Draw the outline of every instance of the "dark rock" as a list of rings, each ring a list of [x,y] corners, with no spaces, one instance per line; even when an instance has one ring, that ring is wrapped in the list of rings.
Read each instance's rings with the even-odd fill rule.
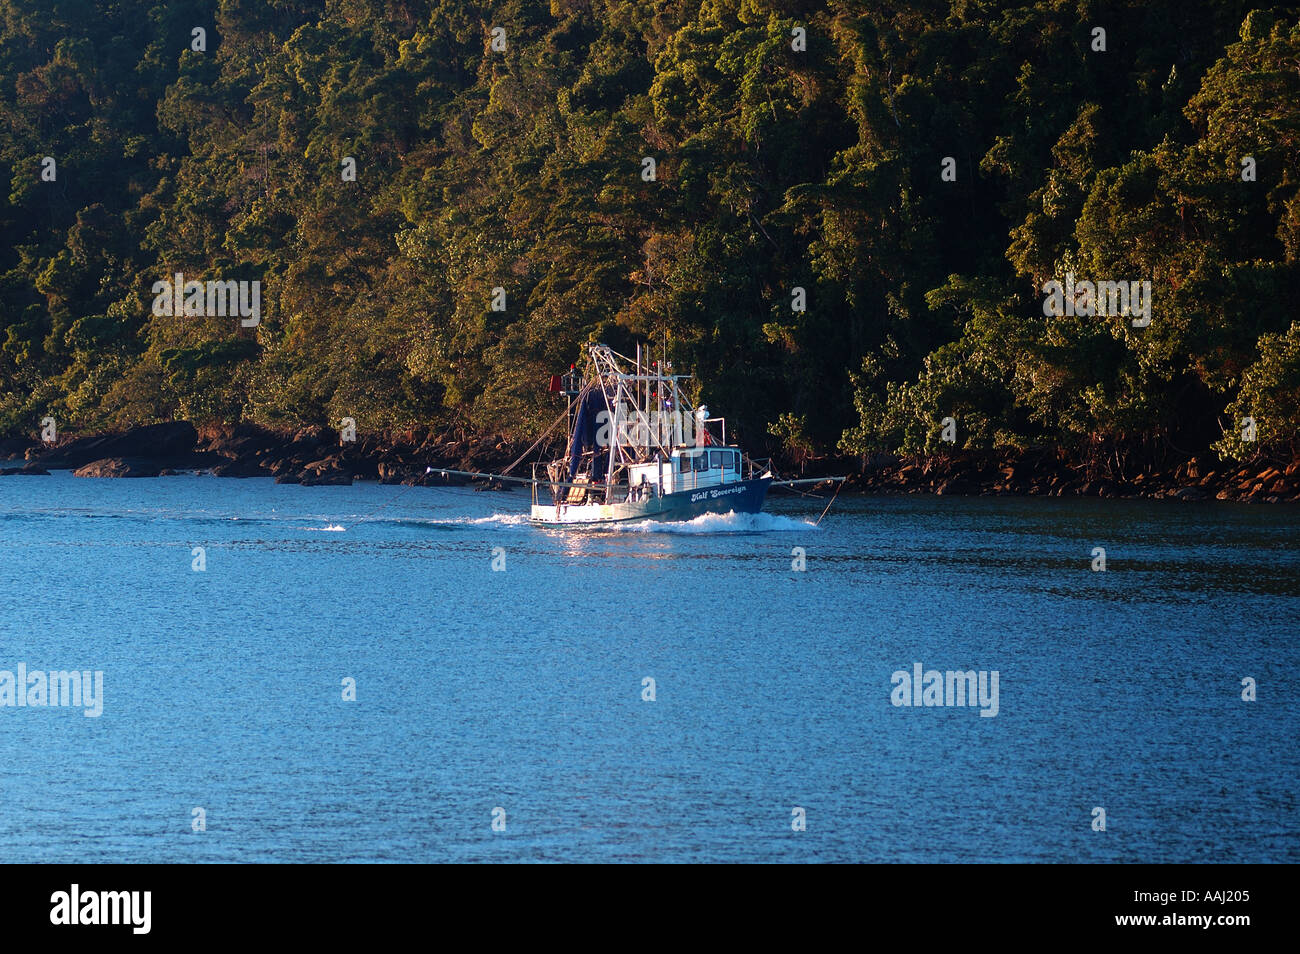
[[[162,468],[154,462],[115,457],[93,461],[75,470],[73,476],[80,477],[107,478],[156,477],[161,475]]]
[[[220,438],[209,443],[207,450],[232,459],[255,456],[260,453],[282,447],[284,442],[272,435],[265,433]]]
[[[229,460],[221,455],[205,451],[197,451],[190,454],[181,456],[170,461],[170,468],[179,472],[195,472],[208,470],[229,462]]]
[[[303,470],[317,473],[329,471],[337,471],[343,469],[340,462],[340,458],[336,456],[329,456],[320,459],[311,461],[303,466]]]
[[[40,446],[34,439],[21,438],[8,438],[0,439],[0,460],[24,459],[27,452]]]
[[[1091,480],[1083,483],[1075,492],[1081,496],[1111,497],[1115,496],[1116,490],[1115,485],[1108,481],[1104,480]]]
[[[380,461],[377,466],[378,480],[383,484],[399,484],[418,475],[422,469],[404,463],[391,461]]]
[[[151,425],[133,429],[121,434],[87,437],[74,440],[34,456],[29,452],[29,459],[38,460],[41,466],[53,469],[73,469],[109,458],[121,458],[145,461],[168,461],[188,454],[194,450],[198,435],[192,424],[181,421]]]
[[[308,447],[318,447],[322,445],[332,444],[337,445],[339,441],[339,434],[330,428],[323,426],[308,426],[301,429],[293,435],[292,444]]]
[[[214,466],[211,471],[214,476],[243,478],[271,476],[271,472],[257,461],[237,459]]]
[[[353,474],[350,469],[342,465],[339,454],[335,454],[310,462],[302,468],[299,475],[301,483],[305,486],[317,486],[350,485],[353,480]]]
[[[380,450],[369,437],[357,444],[343,444],[338,457],[341,466],[351,471],[356,479],[375,480],[379,478],[378,467]]]
[[[319,471],[304,471],[300,476],[299,482],[304,486],[350,486],[353,481],[353,476],[350,471],[338,469]]]
[[[291,457],[269,457],[256,462],[267,472],[277,477],[285,474],[299,472],[302,468],[300,462]]]

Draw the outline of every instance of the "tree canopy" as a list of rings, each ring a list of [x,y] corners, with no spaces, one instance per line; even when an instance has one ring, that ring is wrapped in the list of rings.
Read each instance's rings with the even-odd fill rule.
[[[511,0],[482,4],[446,0],[0,0],[0,271],[0,431],[32,432],[47,413],[75,428],[102,428],[170,419],[292,425],[354,420],[367,431],[431,423],[523,440],[552,414],[544,383],[591,340],[664,347],[746,442],[794,453],[934,450],[949,416],[964,447],[1159,440],[1236,457],[1296,444],[1300,406],[1300,27],[1295,16],[1232,1],[1204,5],[1166,0],[829,0]],[[261,281],[262,319],[153,314],[153,284],[180,273],[189,281]],[[1080,282],[1150,281],[1150,324],[1138,327],[1128,314],[1045,314],[1043,285],[1069,275]],[[1256,421],[1255,443],[1242,440],[1242,419]]]

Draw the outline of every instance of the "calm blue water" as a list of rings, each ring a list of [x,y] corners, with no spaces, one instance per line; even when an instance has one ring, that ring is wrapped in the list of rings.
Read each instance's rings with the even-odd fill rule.
[[[757,518],[708,518],[687,527],[568,533],[535,530],[522,521],[528,495],[401,487],[310,488],[206,477],[92,481],[61,475],[0,478],[0,668],[103,670],[104,710],[98,719],[71,708],[0,708],[0,856],[9,861],[1300,861],[1296,703],[1300,632],[1300,509],[1152,502],[934,498],[840,499],[819,529],[812,526],[825,501],[783,498]],[[923,667],[999,671],[999,711],[892,706],[892,672]],[[1107,572],[1090,570],[1093,546],[1107,548]],[[1258,702],[1240,700],[1244,676],[1258,680]],[[807,572],[790,570],[794,546],[806,548]],[[791,831],[792,808],[806,809],[807,831]],[[192,547],[206,548],[206,572],[192,571]],[[1091,830],[1093,807],[1106,809],[1107,832]],[[193,808],[205,809],[207,831],[191,831]],[[356,702],[342,701],[343,678],[356,679]],[[655,701],[642,701],[642,678],[655,679]],[[492,571],[493,547],[504,548],[505,572]],[[491,830],[496,807],[505,809],[506,831]]]

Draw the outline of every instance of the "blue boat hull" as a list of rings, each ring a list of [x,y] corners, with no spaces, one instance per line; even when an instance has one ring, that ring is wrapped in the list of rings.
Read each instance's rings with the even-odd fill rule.
[[[637,501],[606,504],[560,505],[533,505],[531,518],[535,524],[550,526],[575,526],[608,524],[641,520],[686,521],[707,513],[761,513],[772,477],[763,477],[691,490],[687,490]]]

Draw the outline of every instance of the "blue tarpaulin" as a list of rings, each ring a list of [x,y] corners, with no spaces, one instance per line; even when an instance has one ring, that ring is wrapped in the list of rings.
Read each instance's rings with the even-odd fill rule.
[[[603,391],[593,387],[586,390],[578,399],[578,409],[570,444],[569,455],[569,481],[574,479],[578,471],[584,450],[596,448],[597,418],[602,411],[608,412],[608,401]],[[596,454],[594,462],[592,481],[602,480],[604,476],[605,462],[603,455]]]

